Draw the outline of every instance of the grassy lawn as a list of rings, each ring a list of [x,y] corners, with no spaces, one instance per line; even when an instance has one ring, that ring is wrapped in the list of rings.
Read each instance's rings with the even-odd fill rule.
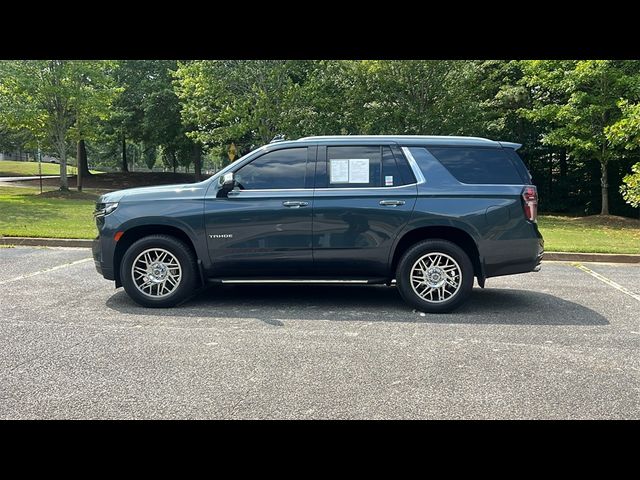
[[[97,234],[92,214],[95,203],[95,195],[85,193],[81,194],[70,194],[68,198],[47,197],[47,195],[57,195],[54,191],[45,193],[40,197],[38,189],[19,187],[0,187],[0,235],[5,236],[45,237],[64,238],[94,238]]]
[[[0,177],[5,176],[35,176],[39,175],[38,166],[38,162],[12,161],[0,161]],[[42,175],[60,175],[60,167],[58,164],[46,163],[42,163]],[[68,165],[67,169],[68,175],[74,175],[76,172],[76,168]],[[97,171],[91,170],[91,173],[103,173]]]
[[[19,187],[0,187],[0,236],[13,236],[73,238],[94,238],[97,233],[92,215],[96,195],[92,193],[72,193],[63,197],[52,188],[41,196],[37,188]],[[574,217],[543,215],[538,220],[540,229],[545,239],[545,250],[554,251],[612,253],[633,253],[640,254],[640,221],[621,217],[607,216]]]
[[[607,216],[569,217],[565,216],[543,215],[538,218],[539,228],[545,240],[545,251],[552,251],[602,253],[629,253],[640,254],[640,221],[623,217]]]

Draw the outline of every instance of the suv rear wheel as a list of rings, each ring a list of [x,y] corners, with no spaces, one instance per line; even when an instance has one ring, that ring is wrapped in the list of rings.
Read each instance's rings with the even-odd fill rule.
[[[194,293],[197,286],[197,265],[195,256],[190,248],[182,241],[174,237],[166,235],[151,235],[138,240],[130,246],[123,256],[120,271],[123,286],[128,295],[139,304],[146,307],[169,307],[177,305]]]
[[[443,313],[451,311],[459,306],[467,299],[471,292],[473,284],[473,266],[467,254],[457,245],[449,241],[436,239],[422,241],[416,244],[404,253],[398,265],[396,273],[396,283],[400,293],[406,302],[419,310],[429,313]]]

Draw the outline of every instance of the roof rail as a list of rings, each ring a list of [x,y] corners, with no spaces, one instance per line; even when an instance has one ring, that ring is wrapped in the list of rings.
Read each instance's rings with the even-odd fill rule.
[[[279,134],[275,136],[274,137],[269,143],[274,143],[281,142],[286,140],[286,138],[284,134]]]

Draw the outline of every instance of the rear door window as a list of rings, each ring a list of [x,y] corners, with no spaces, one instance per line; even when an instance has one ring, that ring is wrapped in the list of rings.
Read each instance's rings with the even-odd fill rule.
[[[381,151],[380,146],[331,146],[327,148],[327,166],[328,188],[356,188],[377,187],[381,187]]]
[[[382,185],[388,187],[402,185],[403,181],[400,171],[390,147],[386,146],[382,150],[383,171],[382,172]]]

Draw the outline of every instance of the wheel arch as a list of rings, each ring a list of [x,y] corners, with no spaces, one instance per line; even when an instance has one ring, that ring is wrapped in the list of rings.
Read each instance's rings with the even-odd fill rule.
[[[457,245],[465,251],[472,263],[474,270],[474,275],[478,280],[479,286],[484,286],[485,276],[477,244],[473,237],[467,232],[461,228],[450,226],[424,226],[415,228],[403,234],[397,242],[392,255],[390,267],[390,272],[394,275],[401,257],[410,247],[420,241],[430,239],[440,239],[449,241]]]
[[[203,267],[197,252],[194,241],[185,231],[178,227],[173,225],[157,224],[148,224],[135,226],[125,230],[116,245],[113,257],[113,268],[116,287],[122,286],[120,274],[120,266],[124,255],[128,248],[139,239],[155,234],[159,234],[172,236],[181,240],[190,248],[198,262],[199,269]]]

